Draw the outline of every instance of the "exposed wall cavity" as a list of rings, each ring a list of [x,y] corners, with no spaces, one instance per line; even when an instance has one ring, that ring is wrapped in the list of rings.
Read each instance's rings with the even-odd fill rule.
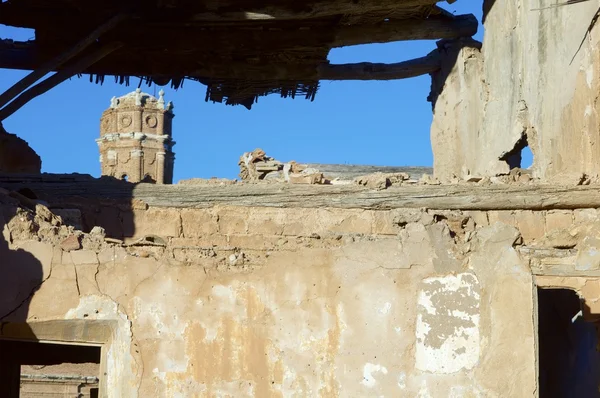
[[[521,168],[523,159],[522,155],[524,149],[528,147],[527,135],[526,137],[525,133],[515,144],[512,150],[501,155],[499,159],[506,162],[510,169]]]
[[[582,315],[584,305],[575,291],[566,289],[538,289],[539,353],[539,385],[540,397],[597,397],[599,393],[600,381],[600,354],[597,349],[598,341],[597,329],[594,323],[586,322]]]

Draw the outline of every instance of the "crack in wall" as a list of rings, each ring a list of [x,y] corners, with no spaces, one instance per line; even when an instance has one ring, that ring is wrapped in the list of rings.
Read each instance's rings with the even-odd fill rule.
[[[50,269],[47,277],[42,280],[38,285],[33,288],[27,297],[23,300],[14,308],[4,315],[0,317],[0,321],[2,321],[20,309],[22,306],[31,301],[36,292],[40,289],[43,284],[44,283],[51,277],[52,273],[53,266],[51,261],[50,268]]]

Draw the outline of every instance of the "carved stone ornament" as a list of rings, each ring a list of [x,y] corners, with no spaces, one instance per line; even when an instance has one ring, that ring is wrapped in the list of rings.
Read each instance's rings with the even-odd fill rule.
[[[110,122],[109,118],[103,118],[101,124],[101,130],[103,133],[108,132],[110,126]]]
[[[145,120],[148,127],[153,128],[155,128],[156,127],[158,123],[157,118],[153,115],[148,115]]]
[[[123,127],[128,127],[132,124],[132,120],[131,116],[127,115],[123,115],[120,120],[122,128]]]

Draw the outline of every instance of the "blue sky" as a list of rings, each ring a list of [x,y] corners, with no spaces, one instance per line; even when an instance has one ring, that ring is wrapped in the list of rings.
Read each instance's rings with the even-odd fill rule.
[[[215,177],[236,178],[238,171],[237,161],[242,153],[260,147],[269,155],[283,161],[295,160],[299,162],[386,165],[431,165],[433,161],[429,137],[432,115],[431,104],[426,100],[430,87],[430,76],[426,76],[403,80],[375,82],[371,81],[323,82],[314,102],[301,98],[283,99],[276,95],[260,98],[250,111],[241,106],[233,107],[204,101],[206,88],[198,83],[188,81],[177,91],[164,87],[166,100],[175,104],[174,134],[176,143],[175,181],[195,177]],[[138,86],[134,78],[130,87],[114,84],[108,77],[103,85],[94,84],[86,76],[67,81],[31,102],[3,122],[6,130],[27,140],[42,158],[44,172],[59,173],[79,172],[99,176],[100,170],[98,149],[95,140],[99,135],[99,120],[102,112],[109,106],[110,98],[126,94]],[[426,55],[436,47],[433,40],[354,46],[331,50],[329,58],[332,63],[364,62],[397,62]],[[460,0],[453,4],[439,3],[446,10],[460,14],[472,13],[481,19],[481,1]],[[4,91],[27,73],[22,71],[0,70],[0,91]],[[33,39],[33,32],[0,26],[0,37],[21,40]],[[153,95],[156,88],[143,85],[141,89]],[[476,39],[482,40],[483,29],[481,25]]]

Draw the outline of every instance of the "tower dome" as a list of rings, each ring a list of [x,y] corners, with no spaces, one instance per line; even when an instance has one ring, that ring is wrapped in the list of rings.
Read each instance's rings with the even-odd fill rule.
[[[99,146],[102,174],[134,182],[152,182],[162,184],[171,184],[173,179],[174,155],[172,148],[175,143],[172,139],[172,132],[173,106],[170,102],[165,105],[163,89],[159,93],[159,99],[138,89],[121,97],[113,97],[110,102],[110,107],[103,112],[100,123],[100,138],[96,140]]]

